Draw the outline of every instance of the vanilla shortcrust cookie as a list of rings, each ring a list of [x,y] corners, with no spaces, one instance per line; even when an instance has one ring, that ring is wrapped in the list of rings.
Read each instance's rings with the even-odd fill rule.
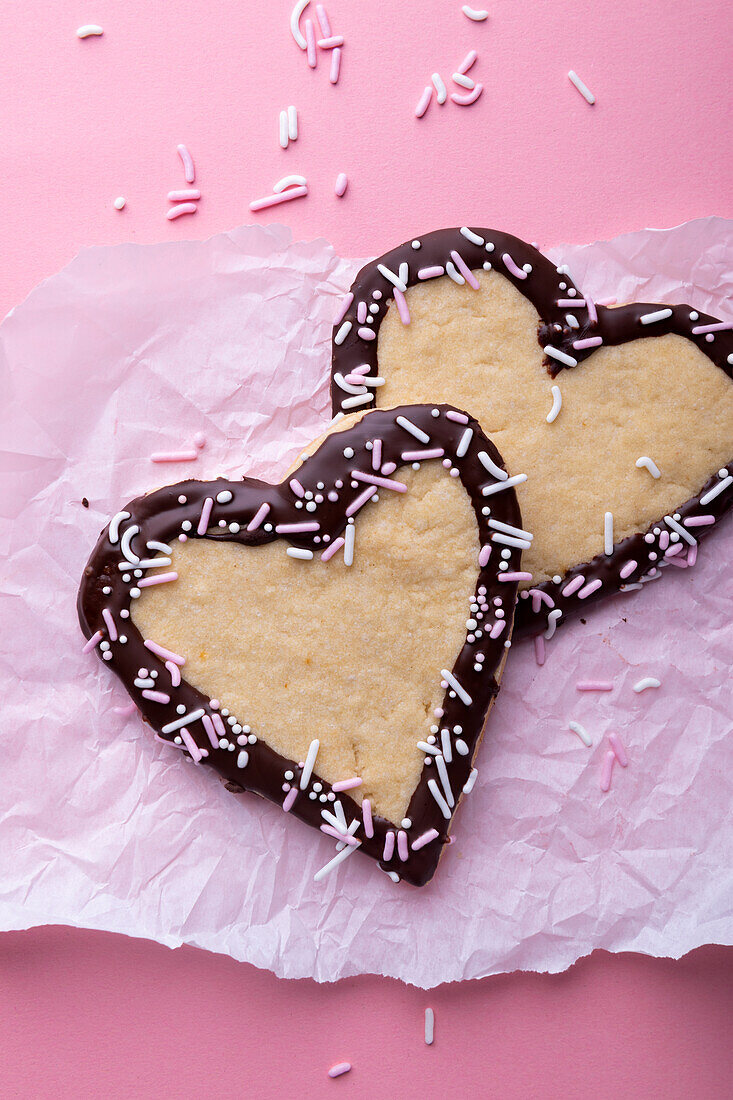
[[[560,621],[589,602],[659,575],[660,567],[693,565],[699,540],[733,502],[730,456],[733,449],[733,327],[685,306],[635,305],[607,308],[583,297],[564,268],[556,268],[532,246],[498,231],[465,227],[439,231],[405,244],[361,269],[334,330],[332,394],[335,411],[429,400],[449,401],[472,410],[502,453],[517,490],[525,527],[536,537],[523,556],[523,567],[533,578],[524,582],[517,614],[517,628],[552,632]]]
[[[390,411],[358,412],[335,424],[278,486],[255,481],[182,482],[133,501],[105,529],[87,566],[79,597],[80,620],[90,646],[119,675],[149,725],[196,763],[214,768],[233,790],[260,793],[345,846],[334,858],[359,847],[393,876],[421,886],[434,874],[459,799],[475,782],[474,756],[499,682],[511,635],[522,548],[530,543],[498,452],[473,418],[448,405],[411,405]]]

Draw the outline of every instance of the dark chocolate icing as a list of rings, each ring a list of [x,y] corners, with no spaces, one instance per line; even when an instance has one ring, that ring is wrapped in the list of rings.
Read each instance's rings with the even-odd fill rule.
[[[708,333],[692,331],[721,322],[686,305],[638,303],[611,308],[593,305],[573,283],[564,266],[559,268],[529,244],[509,234],[486,228],[467,227],[442,229],[419,237],[419,249],[409,240],[362,268],[351,287],[351,302],[334,328],[331,389],[333,412],[374,406],[376,391],[370,388],[360,400],[353,387],[347,392],[342,381],[358,366],[369,366],[367,377],[378,376],[378,330],[395,294],[395,281],[405,287],[420,284],[419,270],[452,265],[453,278],[463,279],[455,253],[469,270],[479,270],[487,264],[513,284],[535,308],[539,316],[538,343],[560,353],[560,359],[546,354],[544,364],[553,379],[563,370],[572,369],[590,357],[597,348],[575,348],[575,342],[601,337],[602,346],[617,345],[641,338],[673,333],[690,340],[717,366],[733,379],[733,331],[717,330],[709,342]],[[591,561],[573,567],[559,580],[536,585],[534,598],[523,592],[517,608],[515,627],[518,633],[536,633],[555,626],[548,617],[551,609],[563,612],[554,624],[562,624],[569,615],[581,612],[590,604],[658,575],[658,569],[671,563],[659,545],[659,536],[673,529],[662,516],[647,529],[615,545],[612,555],[599,555]],[[733,484],[728,482],[708,506],[700,502],[723,479],[713,475],[695,496],[678,506],[672,516],[687,520],[710,515],[715,522],[733,505]],[[357,312],[362,302],[375,307],[364,324],[359,323]],[[697,542],[711,530],[713,523],[687,532]],[[644,325],[640,318],[662,311],[671,314]],[[570,595],[561,594],[580,575],[585,582]],[[618,574],[630,560],[638,566],[625,578]],[[570,328],[565,317],[571,313],[579,326]],[[732,462],[725,469],[726,478],[733,470]],[[602,584],[587,592],[596,580]]]
[[[372,472],[366,442],[382,439],[382,463],[406,464],[403,453],[441,447],[456,469],[474,508],[481,546],[490,545],[497,535],[489,520],[521,528],[521,514],[512,487],[484,498],[482,488],[500,483],[478,459],[482,451],[501,469],[501,458],[476,421],[447,405],[418,405],[372,412],[346,431],[330,434],[300,468],[277,486],[245,477],[242,481],[181,482],[136,499],[124,509],[117,538],[110,542],[110,525],[102,533],[86,567],[78,596],[79,618],[85,637],[99,636],[97,652],[119,676],[147,722],[162,738],[173,741],[179,731],[163,732],[164,727],[199,709],[210,719],[218,712],[209,698],[184,680],[174,688],[169,664],[146,646],[129,613],[137,582],[133,560],[128,570],[117,567],[130,554],[147,561],[157,553],[147,542],[171,543],[185,530],[187,536],[256,546],[282,538],[288,545],[319,553],[330,543],[314,540],[340,537],[347,525],[346,509],[364,491],[365,483],[352,488],[351,471]],[[466,755],[453,749],[452,761],[445,763],[456,802],[472,771],[473,761],[489,707],[498,691],[498,681],[511,629],[517,589],[517,580],[500,581],[499,550],[506,548],[509,554],[502,568],[510,574],[519,566],[519,550],[500,543],[483,566],[477,565],[476,598],[481,587],[488,607],[472,642],[466,639],[451,671],[472,701],[468,706],[449,688],[444,692],[442,727],[461,726]],[[452,821],[444,816],[427,783],[437,774],[435,765],[426,765],[409,805],[408,860],[401,861],[397,849],[387,862],[382,858],[386,834],[402,826],[374,815],[374,837],[364,835],[361,801],[345,793],[338,794],[348,821],[359,820],[356,836],[363,852],[379,860],[382,867],[414,885],[423,885],[433,876]],[[260,741],[246,746],[247,764],[238,766],[239,752],[214,746],[200,717],[184,727],[198,750],[206,753],[200,762],[217,770],[230,791],[249,790],[282,805],[285,771],[294,772],[292,786],[297,788],[302,769]],[[299,790],[289,813],[317,828],[323,824],[322,810],[333,808]],[[324,498],[313,513],[296,510],[293,475],[304,491],[315,493],[318,482],[325,483]],[[151,700],[134,684],[140,667],[158,671],[154,689],[170,696],[169,703]],[[321,524],[318,532],[277,533],[277,525],[312,520]],[[431,438],[427,445],[417,440],[395,421],[401,415]],[[493,599],[501,597],[506,625],[494,639],[489,632],[498,624]],[[214,502],[206,530],[199,536],[197,528],[207,498]],[[438,837],[414,851],[411,843],[429,829],[436,829]],[[270,512],[255,530],[246,527],[266,502]],[[338,479],[344,482],[337,501],[329,501],[325,494]],[[314,770],[309,786],[319,781],[327,793],[332,789]],[[461,458],[456,452],[470,429],[470,439]],[[426,740],[427,729],[414,731],[416,740]],[[484,654],[482,669],[477,672],[475,657]],[[346,448],[353,448],[353,458],[343,455]],[[165,647],[164,638],[151,640]],[[422,460],[442,462],[442,457]]]

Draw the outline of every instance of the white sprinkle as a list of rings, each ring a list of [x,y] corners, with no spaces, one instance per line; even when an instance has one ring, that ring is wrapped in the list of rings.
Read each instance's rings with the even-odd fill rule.
[[[562,614],[561,609],[554,609],[549,612],[548,617],[548,627],[544,634],[544,639],[549,640],[553,637],[559,620]]]
[[[314,875],[314,881],[320,881],[334,870],[336,867],[361,846],[361,842],[353,846],[346,846]]]
[[[450,783],[444,757],[440,754],[435,758],[435,762],[447,802],[450,808],[455,805],[455,800]]]
[[[354,560],[355,528],[355,524],[348,524],[344,533],[344,565],[351,566]]]
[[[684,527],[672,516],[668,515],[664,517],[665,523],[691,546],[697,546],[697,540],[692,536],[688,530]]]
[[[463,434],[456,450],[456,458],[463,458],[467,452],[470,443],[473,436],[473,429],[467,428]]]
[[[513,537],[497,533],[492,536],[492,542],[506,546],[518,548],[524,550],[530,549],[532,544],[529,540]]]
[[[383,264],[378,264],[377,267],[380,273],[393,285],[399,290],[404,293],[407,289],[406,285],[398,276]]]
[[[472,699],[452,673],[448,670],[442,668],[441,673],[442,677],[447,681],[449,685],[456,693],[456,694],[466,706],[471,705]]]
[[[287,149],[289,144],[288,131],[288,118],[287,113],[284,109],[279,112],[279,144],[282,149]]]
[[[304,548],[288,547],[286,550],[286,554],[292,558],[302,560],[313,560],[313,551]]]
[[[341,372],[335,372],[333,378],[337,385],[346,392],[353,395],[364,395],[365,386],[355,386],[351,383],[346,382]]]
[[[462,12],[471,20],[475,22],[482,22],[488,19],[488,11],[481,9],[482,10],[473,9],[467,5],[462,6]]]
[[[291,174],[283,177],[274,184],[272,192],[277,194],[281,193],[291,186],[307,186],[307,180],[304,176],[296,174]]]
[[[472,790],[478,777],[478,770],[475,768],[473,768],[463,788],[463,794],[469,794]]]
[[[557,417],[562,407],[562,396],[561,391],[558,385],[553,385],[551,388],[552,396],[553,400],[552,407],[546,418],[547,423],[553,423]]]
[[[446,272],[451,279],[458,285],[465,285],[465,279],[463,275],[459,273],[454,264],[450,260],[446,264]]]
[[[649,688],[658,688],[661,686],[661,682],[657,679],[652,677],[647,677],[640,680],[632,686],[635,693],[640,693]]]
[[[451,78],[453,82],[467,90],[473,90],[475,87],[475,81],[466,75],[458,72],[453,73]]]
[[[372,395],[368,393],[364,393],[341,400],[342,407],[347,409],[357,407],[363,404],[365,404],[372,400]]]
[[[81,26],[77,29],[76,34],[79,39],[84,39],[91,36],[100,36],[104,33],[102,27],[98,25],[90,24]]]
[[[719,483],[706,493],[700,500],[700,504],[705,506],[723,492],[733,481],[733,476],[729,475],[722,479]]]
[[[120,211],[124,209],[126,205],[126,200],[123,196],[119,196],[114,200],[113,205],[116,210]]]
[[[319,749],[320,743],[318,739],[313,739],[310,743],[299,782],[300,789],[304,790],[308,787]]]
[[[449,820],[451,816],[451,811],[442,794],[435,779],[431,779],[427,781],[430,792],[440,809],[444,817]]]
[[[140,530],[139,526],[135,525],[130,525],[123,534],[120,541],[120,548],[123,555],[130,563],[137,565],[141,559],[132,551],[130,543],[132,539]]]
[[[432,1045],[434,1040],[434,1012],[432,1008],[426,1008],[425,1013],[425,1041],[426,1045]]]
[[[131,518],[131,514],[126,511],[120,511],[114,515],[109,524],[109,530],[108,535],[110,543],[115,546],[119,539],[119,528],[121,523]]]
[[[193,723],[203,717],[206,712],[202,709],[197,709],[182,717],[162,727],[162,733],[169,733]]]
[[[154,540],[146,542],[146,546],[148,550],[159,551],[168,554],[172,553],[172,547],[165,543]]]
[[[344,321],[334,337],[334,342],[338,347],[343,343],[353,327],[351,321]]]
[[[436,71],[431,77],[432,82],[437,94],[437,100],[440,105],[445,104],[447,97],[447,89],[442,79]]]
[[[583,82],[573,70],[571,70],[567,73],[569,78],[573,84],[590,105],[595,104],[595,97],[584,82]]]
[[[557,349],[550,345],[546,345],[543,349],[546,355],[547,355],[567,366],[577,366],[577,360],[561,350]]]
[[[486,451],[479,451],[478,456],[479,460],[486,470],[500,481],[506,481],[509,476],[507,472],[494,463]]]
[[[572,721],[569,724],[569,729],[578,735],[583,743],[587,747],[592,747],[592,739],[583,726],[576,722]]]
[[[495,519],[489,519],[488,525],[494,530],[498,531],[524,539],[532,541],[534,537],[532,533],[525,530],[505,523]]]
[[[288,136],[290,140],[295,141],[298,137],[298,118],[296,106],[290,106],[287,108],[288,128]]]
[[[604,552],[606,556],[612,556],[614,547],[613,515],[610,511],[606,511],[604,517]]]
[[[416,746],[422,751],[431,755],[437,756],[439,754],[439,750],[435,746],[423,741],[419,741]]]
[[[638,468],[646,468],[653,478],[658,479],[661,475],[661,473],[655,462],[649,456],[642,456],[636,460],[635,466]]]
[[[570,314],[566,314],[565,317],[566,322],[570,328],[575,329],[579,329],[580,325],[577,319],[574,315]]]
[[[482,490],[482,496],[489,496],[501,491],[522,483],[527,480],[527,474],[518,474],[496,484],[484,487]]]
[[[673,312],[671,308],[666,308],[640,316],[640,324],[647,325],[665,320],[671,317]]]
[[[468,240],[478,246],[483,246],[485,242],[483,238],[465,226],[460,228],[460,233]]]
[[[308,5],[309,0],[297,0],[290,17],[290,27],[292,35],[297,44],[301,50],[307,50],[307,43],[305,38],[299,28],[299,23],[302,13]]]
[[[396,417],[396,423],[414,437],[424,444],[430,443],[430,436],[415,425],[404,416],[400,415]]]

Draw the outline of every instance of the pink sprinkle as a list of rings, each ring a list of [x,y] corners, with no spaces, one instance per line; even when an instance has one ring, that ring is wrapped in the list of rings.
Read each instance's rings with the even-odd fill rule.
[[[343,197],[348,187],[348,178],[345,173],[341,172],[337,177],[334,190],[337,197]]]
[[[402,452],[401,456],[402,460],[407,462],[428,460],[443,457],[444,453],[444,449],[440,448],[433,448],[431,449],[408,451]]]
[[[637,567],[638,563],[634,560],[628,560],[621,569],[619,574],[622,579],[625,579],[631,575]]]
[[[151,456],[151,461],[158,463],[171,463],[193,461],[198,458],[198,450],[192,449],[187,451],[154,452]]]
[[[532,597],[534,602],[537,597],[538,603],[543,602],[550,608],[555,608],[554,600],[546,593],[539,589],[530,589],[529,593]],[[536,610],[540,610],[538,606]]]
[[[589,583],[578,593],[578,599],[585,599],[602,586],[602,579],[597,578]]]
[[[331,25],[325,7],[321,4],[317,4],[316,8],[317,18],[321,32],[324,37],[329,37],[331,34]]]
[[[413,841],[411,846],[413,851],[418,851],[440,835],[436,829],[432,828],[422,834]]]
[[[711,525],[715,523],[715,517],[709,513],[705,515],[688,517],[683,522],[684,527],[694,527]]]
[[[698,546],[696,545],[690,547],[688,552],[687,559],[687,564],[689,568],[695,565],[697,558],[698,550]]]
[[[602,681],[581,681],[576,683],[576,690],[582,692],[607,692],[613,690],[613,684],[608,681]]]
[[[202,721],[210,742],[213,748],[218,748],[218,739],[212,719],[207,713],[202,717]]]
[[[535,658],[538,666],[541,667],[545,664],[545,638],[541,635],[537,635],[534,639]]]
[[[149,639],[144,640],[145,647],[165,661],[170,661],[179,666],[184,666],[186,662],[185,658],[164,647]]]
[[[169,673],[170,674],[172,687],[176,687],[180,685],[181,681],[181,674],[179,666],[172,661],[165,661],[165,666]]]
[[[118,636],[117,630],[112,613],[107,607],[102,610],[102,616],[106,625],[110,640],[112,641],[116,641]]]
[[[600,346],[603,342],[602,337],[599,336],[595,337],[591,337],[574,341],[572,346],[577,350],[581,350],[592,347]]]
[[[182,739],[194,761],[198,763],[202,758],[202,753],[192,736],[185,728],[181,728],[179,732]]]
[[[376,338],[376,334],[374,330],[366,327],[362,327],[357,330],[358,336],[362,339],[366,341],[371,341]]]
[[[451,100],[458,105],[463,106],[467,106],[472,104],[481,96],[483,89],[482,83],[477,83],[473,89],[466,93],[451,92]]]
[[[355,480],[365,482],[401,493],[407,492],[407,487],[405,484],[395,480],[381,477],[360,471],[353,471],[351,477]]]
[[[334,1065],[328,1071],[328,1077],[334,1078],[349,1072],[352,1068],[350,1063],[346,1062],[342,1062]]]
[[[354,514],[376,494],[377,490],[376,486],[371,485],[355,498],[345,511],[345,515],[348,517]]]
[[[358,303],[357,312],[357,320],[359,324],[363,324],[366,322],[367,314],[367,309],[366,302],[362,300]],[[346,381],[349,381],[349,377],[355,377],[360,379],[363,376],[358,375],[354,376],[346,376]]]
[[[625,768],[628,764],[628,759],[624,747],[616,733],[610,733],[608,739],[613,749],[616,758],[621,766]]]
[[[666,558],[672,558],[684,551],[686,548],[685,544],[681,542],[674,544],[667,549],[665,555]]]
[[[257,511],[248,525],[246,529],[250,532],[257,529],[262,523],[269,512],[271,507],[268,502],[264,502]]]
[[[226,728],[222,716],[216,712],[211,716],[215,728],[220,737],[224,737],[226,734]]]
[[[356,375],[357,376],[364,376],[369,374],[371,369],[370,364],[362,364],[358,366],[353,368],[350,376]]]
[[[509,254],[507,253],[502,255],[502,259],[505,265],[512,275],[521,280],[525,280],[528,273],[521,269],[517,265]]]
[[[395,844],[395,836],[394,831],[390,830],[386,833],[382,857],[384,861],[390,861],[393,855]]]
[[[314,26],[312,20],[306,19],[304,25],[305,30],[307,62],[311,69],[315,69],[317,64],[316,49],[316,43]]]
[[[204,535],[207,530],[214,502],[212,497],[207,497],[204,502],[197,528],[197,533],[200,535]]]
[[[137,709],[135,703],[131,703],[126,706],[122,707],[114,707],[113,710],[115,714],[122,716],[128,716],[134,712]]]
[[[490,543],[487,543],[482,546],[479,553],[478,560],[480,568],[484,568],[488,564],[492,551],[492,547]]]
[[[372,467],[374,471],[379,470],[381,462],[382,450],[382,442],[381,438],[378,438],[373,441],[372,452]]]
[[[693,335],[698,335],[720,331],[725,331],[733,329],[733,322],[720,322],[717,323],[693,327],[691,331]]]
[[[341,53],[341,48],[337,48],[332,51],[331,58],[331,62],[329,80],[332,85],[336,85],[338,83],[340,71]]]
[[[585,582],[585,578],[584,575],[578,575],[561,590],[561,595],[564,597],[568,597],[572,595],[582,587]]]
[[[169,201],[175,202],[198,201],[201,197],[200,189],[193,189],[189,189],[173,190],[168,193],[167,197]]]
[[[338,793],[354,789],[362,785],[363,780],[359,777],[354,777],[349,779],[338,781],[332,785],[332,790]]]
[[[676,557],[669,558],[668,556],[665,556],[665,560],[669,563],[679,568],[685,569],[689,566],[686,560],[680,560]]]
[[[320,825],[320,830],[332,837],[340,842],[344,843],[351,847],[355,847],[359,845],[359,841],[351,835],[342,833],[340,832],[332,826],[324,823]]]
[[[501,619],[496,621],[492,627],[489,635],[491,639],[496,639],[501,635],[507,624],[505,619]]]
[[[344,43],[344,38],[340,35],[333,35],[325,37],[318,40],[317,44],[320,48],[325,50],[332,49],[339,47],[343,47]]]
[[[594,324],[598,322],[597,313],[594,301],[590,298],[586,296],[586,305],[590,322]]]
[[[610,789],[612,773],[616,757],[614,752],[610,750],[605,753],[600,783],[601,791],[606,792]]]
[[[395,287],[393,294],[394,300],[401,320],[404,325],[409,325],[411,320],[409,310],[405,296],[403,292],[396,288]]]
[[[390,461],[383,464],[381,471],[382,476],[389,476],[394,473],[397,468],[396,463]]]
[[[457,251],[453,250],[450,254],[453,261],[456,267],[466,281],[474,290],[478,290],[480,287],[478,280]]]
[[[178,204],[172,207],[167,212],[165,217],[169,220],[174,220],[183,215],[194,214],[198,208],[196,204],[192,202]]]
[[[177,145],[177,151],[182,163],[186,182],[192,184],[195,180],[195,168],[192,156],[187,148],[184,144]]]
[[[362,802],[362,812],[364,832],[367,838],[372,838],[374,835],[371,801],[366,797]]]
[[[286,813],[290,811],[297,797],[298,791],[298,787],[291,787],[284,800],[282,806],[282,808]]]
[[[457,70],[460,74],[465,75],[470,70],[475,63],[478,56],[476,50],[472,49],[469,52],[461,63]]]
[[[334,319],[333,323],[335,327],[342,322],[346,314],[354,299],[354,294],[350,292],[343,297],[338,314]]]
[[[142,691],[142,696],[149,700],[163,704],[166,704],[170,702],[170,696],[163,692],[146,689]]]
[[[469,420],[468,416],[462,413],[451,410],[445,413],[447,420],[464,425],[468,424]]]
[[[515,581],[519,582],[524,581],[530,581],[534,578],[531,573],[524,571],[517,571],[513,572],[509,572],[499,573],[498,580],[502,582],[511,582]]]
[[[663,530],[659,537],[659,548],[664,551],[669,546],[670,538],[668,530]]]
[[[418,271],[417,276],[419,280],[426,280],[444,275],[445,271],[444,267],[437,265],[422,268]]]
[[[138,581],[138,587],[141,588],[174,581],[178,579],[178,573],[174,571],[169,571],[169,572],[143,578]]]
[[[82,648],[82,653],[86,653],[89,652],[97,646],[103,637],[103,632],[100,629],[91,636]]]
[[[398,855],[401,861],[405,862],[408,858],[408,840],[406,831],[402,829],[398,831],[397,838],[397,843]]]
[[[302,522],[278,524],[275,528],[276,533],[284,534],[287,533],[297,533],[318,531],[320,528],[320,523],[313,521],[304,521]]]
[[[308,188],[304,184],[286,189],[283,193],[275,194],[253,201],[249,205],[250,210],[254,212],[282,203],[292,201],[308,194]]]
[[[423,117],[429,106],[432,98],[433,90],[433,84],[426,86],[419,100],[415,109],[415,116],[419,118]]]
[[[294,478],[290,480],[289,485],[294,494],[301,499],[304,495],[304,489],[301,483],[296,479]]]
[[[339,537],[333,541],[329,547],[321,553],[321,560],[326,562],[330,560],[345,543],[344,537]]]

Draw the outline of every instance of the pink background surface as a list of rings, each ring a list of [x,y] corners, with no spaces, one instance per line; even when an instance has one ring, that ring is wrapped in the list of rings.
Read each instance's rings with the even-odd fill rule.
[[[340,86],[330,87],[324,63],[311,73],[287,31],[290,0],[157,4],[144,0],[66,0],[59,4],[27,0],[0,6],[3,262],[0,272],[0,311],[5,311],[85,244],[203,237],[249,220],[248,204],[287,172],[302,172],[310,179],[311,196],[260,218],[287,222],[298,237],[327,236],[344,254],[372,255],[406,237],[445,223],[493,223],[545,245],[603,237],[647,225],[664,226],[709,213],[733,216],[731,146],[723,137],[731,96],[728,49],[731,14],[722,0],[684,0],[673,7],[658,0],[623,0],[609,6],[493,0],[489,22],[475,25],[462,17],[459,0],[386,4],[377,0],[327,0],[333,28],[347,38]],[[730,1013],[731,953],[708,947],[679,962],[598,955],[555,978],[514,975],[425,994],[377,979],[354,979],[332,988],[285,982],[222,958],[92,933],[47,929],[0,937],[0,1022],[3,1030],[2,1095],[231,1096],[319,1095],[325,1087],[356,1096],[438,1096],[457,1081],[458,1092],[515,1096],[719,1096],[732,1067],[724,1052],[726,1013]],[[471,45],[480,52],[475,74],[485,85],[484,97],[471,109],[432,106],[423,121],[414,120],[413,108],[432,70],[448,77]],[[196,217],[166,222],[166,192],[183,184],[174,145],[186,141],[194,154],[204,198]],[[284,153],[277,145],[277,112],[290,102],[299,107],[301,139]],[[438,1039],[430,1051],[420,1041],[424,1005],[436,1006]],[[566,80],[569,67],[578,71],[599,98],[591,109]],[[328,1083],[324,1069],[344,1057],[355,1063],[351,1076]],[[105,26],[105,37],[78,42],[75,27],[94,20]],[[351,176],[346,200],[334,199],[332,187],[339,170]],[[118,193],[129,201],[122,215],[111,207]]]

